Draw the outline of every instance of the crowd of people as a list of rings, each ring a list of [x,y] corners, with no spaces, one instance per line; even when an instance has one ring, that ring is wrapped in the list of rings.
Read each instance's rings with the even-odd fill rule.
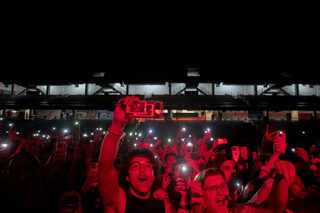
[[[209,128],[201,138],[195,134],[189,135],[183,128],[178,131],[174,139],[166,142],[159,137],[154,140],[148,133],[143,140],[136,141],[124,130],[136,118],[125,111],[126,106],[133,107],[140,99],[131,95],[120,100],[115,109],[113,120],[105,136],[100,130],[95,132],[92,141],[81,133],[80,127],[77,126],[74,136],[65,136],[54,129],[48,138],[30,136],[24,137],[18,134],[13,125],[8,132],[9,138],[7,147],[1,147],[0,152],[1,157],[0,192],[1,212],[154,212],[191,212],[195,213],[206,212],[318,212],[320,208],[320,150],[318,145],[290,148],[288,144],[286,132],[280,130],[275,123],[270,123],[265,126],[263,138],[257,150],[233,144],[226,138],[214,136]]]

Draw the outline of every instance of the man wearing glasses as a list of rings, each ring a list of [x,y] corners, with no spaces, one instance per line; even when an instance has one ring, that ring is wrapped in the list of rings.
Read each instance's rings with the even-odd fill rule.
[[[250,201],[241,204],[237,203],[232,203],[224,174],[221,170],[214,168],[210,168],[202,171],[195,177],[195,181],[190,184],[192,194],[191,203],[193,213],[222,213],[237,212],[241,213],[258,212],[282,212],[285,210],[288,196],[288,185],[290,184],[292,175],[287,171],[292,169],[290,164],[284,162],[280,165],[276,165],[276,175],[268,181],[269,186],[263,186]]]

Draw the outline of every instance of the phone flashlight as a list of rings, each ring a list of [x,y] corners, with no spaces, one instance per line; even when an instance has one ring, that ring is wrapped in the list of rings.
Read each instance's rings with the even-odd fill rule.
[[[291,148],[291,150],[294,154],[296,150],[295,148]]]
[[[182,128],[182,131],[186,131],[186,128]]]

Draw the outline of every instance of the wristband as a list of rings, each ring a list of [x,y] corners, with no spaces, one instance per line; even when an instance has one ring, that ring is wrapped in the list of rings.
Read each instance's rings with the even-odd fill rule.
[[[117,137],[121,137],[123,134],[124,133],[118,134],[108,131],[108,134],[110,134]]]
[[[108,134],[110,134],[117,137],[121,137],[123,135],[123,131],[117,132],[115,132],[111,130],[111,125],[108,129]]]

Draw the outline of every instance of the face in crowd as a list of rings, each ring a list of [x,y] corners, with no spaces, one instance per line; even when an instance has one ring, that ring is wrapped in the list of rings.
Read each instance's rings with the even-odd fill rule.
[[[307,191],[301,179],[298,175],[296,175],[293,183],[289,185],[288,192],[289,192],[289,196],[294,199],[302,199],[306,197],[307,195]]]
[[[142,197],[148,196],[151,190],[151,188],[155,179],[155,177],[152,163],[150,162],[149,158],[145,157],[141,157],[137,156],[138,157],[133,157],[130,162],[127,179],[130,183],[130,192],[134,194],[135,195]]]
[[[227,160],[225,161],[221,164],[221,165],[219,169],[224,173],[226,181],[228,182],[229,181],[231,176],[236,174],[236,170],[234,161],[232,160]]]
[[[165,164],[169,171],[173,170],[172,169],[173,164],[176,162],[176,156],[174,155],[168,155],[165,160]]]
[[[227,184],[225,179],[222,174],[217,174],[215,175],[211,175],[206,177],[203,184],[204,202],[205,213],[206,212],[211,212],[224,213],[228,212],[228,207],[229,193]]]
[[[61,213],[83,213],[82,198],[78,191],[74,190],[67,190],[60,195],[59,199],[58,212]]]

